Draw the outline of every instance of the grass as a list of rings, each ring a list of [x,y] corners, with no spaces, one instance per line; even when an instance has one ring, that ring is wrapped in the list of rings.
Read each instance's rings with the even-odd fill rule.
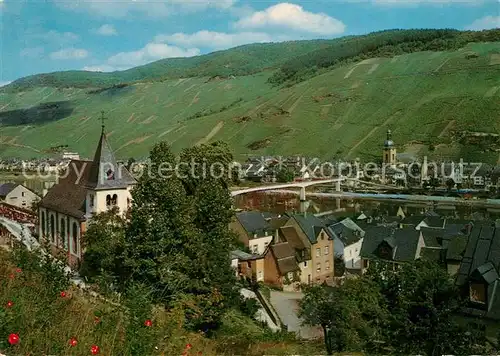
[[[369,160],[380,159],[386,129],[391,129],[399,152],[411,152],[415,155],[436,158],[495,163],[500,159],[500,143],[484,147],[459,141],[454,132],[465,130],[494,133],[500,132],[500,90],[491,90],[499,85],[500,65],[491,59],[500,51],[500,43],[471,43],[462,50],[443,52],[422,52],[402,55],[392,58],[377,58],[324,71],[319,75],[287,88],[272,87],[268,82],[272,70],[230,79],[189,78],[165,80],[161,82],[139,83],[90,95],[88,89],[35,87],[20,92],[0,94],[4,103],[0,116],[9,117],[17,110],[35,106],[42,102],[71,101],[71,112],[54,121],[55,115],[35,115],[18,124],[0,126],[0,155],[28,158],[47,155],[51,147],[68,144],[68,150],[79,152],[84,157],[91,158],[100,133],[99,114],[104,109],[108,118],[106,126],[111,144],[119,158],[145,157],[154,143],[163,140],[168,141],[176,151],[207,139],[228,141],[237,158],[243,159],[249,155],[308,155],[330,160],[334,156]],[[466,52],[476,52],[478,57],[466,58]],[[437,148],[430,152],[429,145]]]
[[[83,355],[90,354],[91,345],[99,345],[101,355],[181,355],[188,344],[192,345],[187,355],[254,355],[271,354],[278,355],[293,354],[316,355],[324,353],[322,342],[299,342],[289,335],[273,334],[267,329],[235,310],[230,310],[224,317],[222,326],[213,337],[209,338],[200,333],[189,332],[183,329],[183,311],[177,308],[167,311],[162,308],[155,307],[146,315],[131,314],[130,309],[91,297],[78,289],[67,286],[55,270],[35,263],[36,259],[30,254],[17,249],[15,254],[0,249],[0,352],[9,355],[19,354],[28,355]],[[10,345],[7,341],[10,333],[17,333],[21,341],[16,345]],[[70,338],[76,338],[78,344],[73,348],[69,343]],[[145,327],[144,322],[148,319],[152,320],[152,327]],[[6,306],[8,302],[14,303],[11,307]],[[62,297],[60,291],[65,291],[66,295]]]

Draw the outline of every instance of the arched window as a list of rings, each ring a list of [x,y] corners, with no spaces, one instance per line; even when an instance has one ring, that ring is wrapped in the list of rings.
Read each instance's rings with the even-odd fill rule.
[[[63,244],[64,248],[67,248],[67,244],[66,229],[64,218],[61,218],[60,223],[60,237],[62,241],[62,246]]]
[[[42,229],[42,234],[44,238],[46,234],[46,222],[45,211],[42,211],[41,221]]]
[[[55,226],[54,215],[50,215],[50,236],[52,241],[55,242]]]
[[[115,206],[117,205],[117,194],[114,194],[112,198],[111,203],[114,207]]]
[[[74,254],[78,253],[77,252],[78,237],[77,239],[78,232],[78,227],[76,223],[76,222],[73,223],[72,232],[72,240],[73,244],[72,249]]]
[[[107,207],[111,206],[111,197],[112,196],[108,195],[106,197],[106,205]]]

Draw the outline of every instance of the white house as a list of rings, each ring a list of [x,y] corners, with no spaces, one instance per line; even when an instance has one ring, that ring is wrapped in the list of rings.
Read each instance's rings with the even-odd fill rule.
[[[136,182],[124,166],[117,164],[113,153],[109,145],[103,128],[93,161],[72,160],[68,166],[66,174],[50,189],[40,202],[39,207],[39,233],[40,239],[46,239],[52,246],[53,253],[63,249],[67,253],[68,264],[74,267],[78,266],[82,257],[81,238],[86,230],[87,224],[93,215],[117,207],[120,214],[125,214],[131,204],[131,191]]]
[[[17,207],[26,209],[30,209],[36,201],[40,201],[40,197],[34,192],[28,188],[21,184],[13,183],[7,183],[0,185],[0,197],[4,202]]]
[[[362,267],[360,254],[365,232],[353,221],[349,217],[339,222],[328,227],[334,237],[334,251],[336,256],[342,256],[347,270],[357,271],[361,271]]]

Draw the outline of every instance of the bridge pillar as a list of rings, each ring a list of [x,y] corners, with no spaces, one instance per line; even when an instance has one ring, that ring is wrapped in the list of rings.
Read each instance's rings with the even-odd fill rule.
[[[305,187],[302,187],[300,191],[300,199],[301,203],[302,201],[306,201],[306,191]]]
[[[340,178],[338,181],[337,179],[336,186],[336,191],[339,192],[341,191],[341,183]]]

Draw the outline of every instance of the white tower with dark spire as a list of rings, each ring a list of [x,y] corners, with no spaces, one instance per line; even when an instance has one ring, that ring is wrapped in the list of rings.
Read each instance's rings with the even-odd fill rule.
[[[93,214],[97,214],[108,210],[117,207],[120,213],[125,213],[131,205],[131,190],[136,183],[136,181],[124,166],[118,164],[107,140],[103,124],[101,134],[99,141],[90,169],[89,175],[86,186],[87,191],[86,202],[86,215],[88,219]]]
[[[391,130],[387,130],[387,137],[384,143],[383,158],[383,163],[387,165],[394,166],[396,165],[396,149],[392,140],[392,134]]]

